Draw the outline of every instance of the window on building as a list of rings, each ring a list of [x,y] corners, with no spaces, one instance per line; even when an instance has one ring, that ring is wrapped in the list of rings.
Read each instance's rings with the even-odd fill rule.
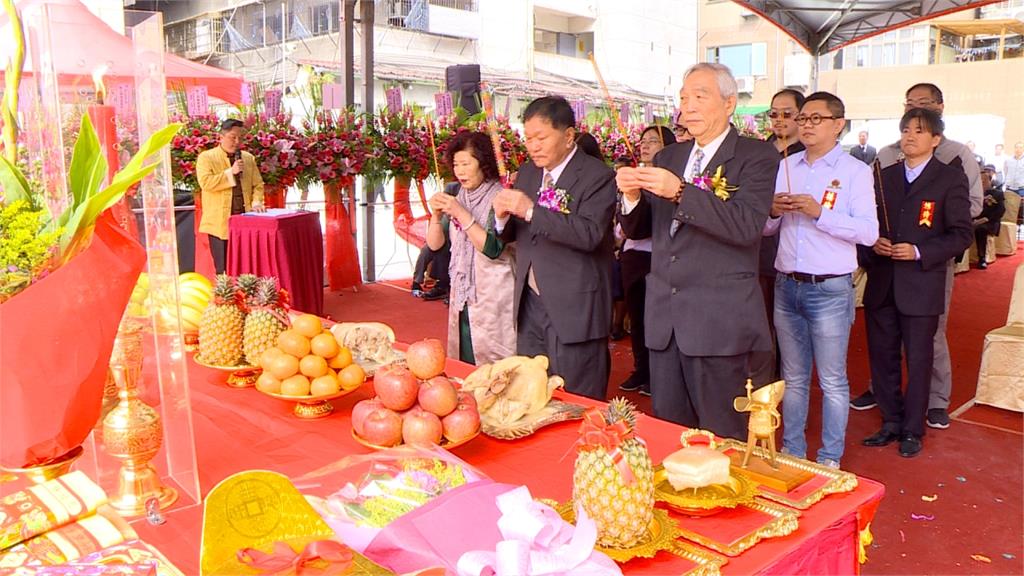
[[[711,47],[707,49],[706,58],[708,62],[724,64],[729,67],[734,76],[766,76],[766,65],[767,43],[748,44]]]
[[[534,47],[535,51],[577,58],[587,58],[589,53],[594,50],[594,32],[575,33],[561,32],[539,29],[534,29]]]
[[[338,6],[338,2],[333,2],[310,7],[310,24],[309,28],[313,35],[322,35],[337,31],[339,21]]]

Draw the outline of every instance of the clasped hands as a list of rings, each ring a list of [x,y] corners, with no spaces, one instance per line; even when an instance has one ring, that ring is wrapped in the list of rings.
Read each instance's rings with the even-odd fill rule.
[[[522,219],[526,219],[527,213],[534,207],[534,202],[523,191],[516,189],[503,189],[495,195],[492,205],[495,212],[495,217],[500,219],[513,215]]]
[[[616,183],[625,198],[631,202],[639,200],[641,190],[646,190],[660,197],[673,201],[678,201],[682,185],[681,179],[669,170],[656,167],[641,167],[637,168],[625,167],[619,169],[616,173]]]
[[[444,192],[438,192],[428,200],[428,204],[432,211],[432,217],[438,217],[439,214],[446,214],[453,220],[457,221],[464,230],[473,224],[473,217],[469,211],[454,197]]]
[[[782,193],[774,195],[771,210],[771,216],[776,219],[787,213],[795,212],[804,214],[812,218],[817,218],[821,215],[822,209],[821,204],[810,195],[802,194],[796,194]]]
[[[894,260],[915,261],[917,257],[915,246],[909,243],[899,243],[893,244],[890,239],[883,237],[879,237],[873,247],[873,251],[880,256],[889,257]]]

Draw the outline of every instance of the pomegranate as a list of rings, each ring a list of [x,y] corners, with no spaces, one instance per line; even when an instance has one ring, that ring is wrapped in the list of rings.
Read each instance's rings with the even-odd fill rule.
[[[451,382],[445,376],[435,376],[420,385],[418,396],[419,407],[438,416],[443,417],[454,411],[458,404],[457,392]]]
[[[419,379],[426,380],[439,375],[444,371],[446,360],[446,351],[440,340],[429,338],[411,344],[406,351],[406,362],[411,372]]]
[[[419,384],[412,372],[402,366],[390,365],[382,368],[375,374],[373,386],[378,397],[385,407],[397,411],[402,411],[411,408],[416,402],[419,388]]]
[[[480,427],[480,417],[475,405],[462,404],[460,403],[457,408],[445,417],[442,421],[444,437],[453,443],[469,438],[476,434]]]
[[[372,398],[361,401],[354,405],[351,415],[352,427],[361,437],[363,434],[362,425],[368,415],[373,411],[384,407],[378,398]]]
[[[436,415],[420,409],[410,411],[404,415],[402,421],[401,436],[406,444],[440,444],[443,433],[443,427],[440,419]]]
[[[393,411],[386,408],[379,408],[369,413],[362,422],[363,432],[359,435],[371,444],[388,447],[396,446],[402,442],[403,434],[403,422],[401,417]]]

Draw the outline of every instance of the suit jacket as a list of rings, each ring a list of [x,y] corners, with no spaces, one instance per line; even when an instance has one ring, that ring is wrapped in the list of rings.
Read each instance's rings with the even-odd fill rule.
[[[544,171],[529,161],[519,170],[515,186],[535,202],[531,223],[512,216],[499,236],[506,242],[516,241],[515,317],[518,321],[523,290],[527,288],[528,270],[533,267],[540,295],[553,327],[561,340],[566,343],[577,343],[604,337],[609,334],[611,307],[611,285],[610,274],[613,258],[612,215],[616,199],[616,190],[613,171],[606,164],[577,149],[555,184],[556,188],[564,190],[570,195],[569,214],[560,214],[536,204]]]
[[[224,239],[228,239],[228,219],[231,214],[231,202],[235,178],[230,172],[232,162],[221,146],[200,153],[196,162],[196,174],[202,193],[202,214],[198,231]],[[253,202],[262,203],[264,184],[255,159],[252,154],[242,151],[243,168],[242,173],[242,189],[246,211],[251,211]]]
[[[951,259],[963,253],[973,240],[967,178],[962,169],[944,164],[933,157],[907,192],[904,162],[899,162],[881,171],[881,192],[876,188],[876,194],[884,194],[884,202],[878,202],[878,217],[881,235],[890,238],[893,243],[909,242],[918,248],[921,258],[916,261],[897,261],[877,255],[868,247],[859,247],[862,263],[869,273],[863,301],[866,309],[882,307],[891,289],[897,309],[902,314],[913,316],[939,315],[944,311],[946,267]],[[924,202],[934,202],[930,226],[921,222]],[[891,229],[886,229],[886,214]]]
[[[877,151],[873,146],[867,145],[866,147],[866,151],[862,150],[860,145],[856,144],[850,150],[850,154],[854,157],[869,165],[875,161],[877,155]]]
[[[678,204],[644,191],[636,207],[620,220],[628,237],[653,236],[652,269],[648,276],[645,323],[647,347],[653,350],[665,350],[674,332],[678,350],[689,356],[729,356],[771,348],[766,312],[758,280],[758,260],[761,231],[769,215],[780,157],[772,146],[764,142],[740,136],[733,127],[713,158],[706,164],[705,173],[712,176],[720,165],[729,186],[736,186],[727,202],[688,183]],[[669,145],[654,158],[654,165],[669,169],[681,179],[694,142]],[[669,234],[673,219],[683,223],[674,237]]]

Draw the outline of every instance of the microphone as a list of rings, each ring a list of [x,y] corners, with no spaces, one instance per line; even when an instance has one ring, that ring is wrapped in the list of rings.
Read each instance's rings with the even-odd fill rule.
[[[241,160],[242,158],[241,150],[237,149],[233,155],[233,162],[236,161]],[[242,171],[241,168],[237,175],[239,179],[242,177]]]

